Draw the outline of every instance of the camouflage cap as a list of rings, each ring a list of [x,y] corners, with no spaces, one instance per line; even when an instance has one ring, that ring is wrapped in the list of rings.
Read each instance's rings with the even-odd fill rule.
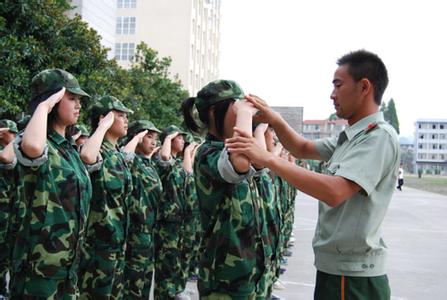
[[[145,120],[138,120],[130,123],[128,130],[128,134],[136,134],[140,132],[145,130],[161,133],[161,131],[157,128],[155,126],[152,122]]]
[[[189,133],[187,133],[185,137],[185,141],[186,143],[190,144],[194,142],[195,142],[193,135]]]
[[[73,75],[68,72],[64,70],[58,69],[48,69],[39,73],[32,78],[31,85],[31,99],[32,99],[47,92],[59,90],[64,86],[70,93],[86,97],[90,97],[86,92],[81,89],[79,84],[77,80]]]
[[[10,132],[17,133],[18,133],[17,125],[14,121],[7,119],[4,119],[0,120],[0,128],[8,128]]]
[[[115,110],[127,113],[133,113],[133,111],[124,106],[124,105],[120,100],[113,96],[109,95],[106,95],[101,97],[98,101],[96,101],[92,107],[92,116],[98,116],[105,115],[109,112],[113,110]]]
[[[244,93],[240,86],[234,81],[228,80],[217,80],[209,83],[200,90],[197,95],[195,102],[196,107],[199,112],[221,101],[229,99],[244,99]]]
[[[169,127],[164,128],[160,136],[160,139],[163,144],[165,137],[176,132],[180,132],[178,133],[182,135],[187,135],[188,133],[182,130],[178,127],[174,125],[167,126]]]
[[[90,132],[86,127],[86,126],[78,124],[78,125],[75,126],[78,131],[81,132],[81,136],[85,136],[89,137],[90,136]]]

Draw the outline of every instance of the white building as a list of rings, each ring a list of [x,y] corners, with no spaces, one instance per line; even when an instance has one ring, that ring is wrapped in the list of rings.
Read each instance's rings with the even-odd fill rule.
[[[68,13],[68,17],[74,17],[75,14],[79,14],[83,20],[87,22],[91,28],[95,29],[102,38],[101,43],[104,47],[109,48],[108,57],[110,59],[114,57],[115,37],[115,27],[117,6],[116,5],[115,0],[72,0],[71,3],[75,8]]]
[[[117,11],[115,26],[116,39],[114,56],[120,65],[128,69],[131,65],[131,60],[135,53],[136,47],[140,42],[145,42],[149,47],[158,51],[159,57],[172,57],[170,73],[173,78],[176,74],[185,88],[193,95],[205,84],[218,78],[219,41],[220,33],[220,0],[115,0]]]
[[[415,124],[415,145],[414,149],[415,155],[415,173],[419,169],[423,170],[425,173],[438,174],[447,174],[447,119],[418,119]]]

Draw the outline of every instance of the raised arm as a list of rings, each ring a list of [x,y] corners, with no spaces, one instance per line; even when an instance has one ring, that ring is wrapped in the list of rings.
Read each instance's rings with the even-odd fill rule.
[[[180,133],[178,132],[174,132],[174,133],[167,135],[164,140],[160,152],[160,156],[162,160],[166,161],[170,159],[171,157],[171,151],[172,139],[173,139]]]
[[[86,142],[83,146],[81,150],[80,156],[83,161],[87,164],[94,164],[97,160],[102,143],[105,135],[108,130],[112,125],[114,121],[114,114],[111,110],[106,116],[100,119],[99,123],[97,128],[93,134]]]
[[[253,116],[256,112],[256,110],[252,104],[246,101],[241,100],[234,103],[232,107],[236,115],[236,122],[235,126],[246,132],[251,136],[252,130],[252,120]],[[243,154],[237,153],[230,153],[229,157],[232,164],[237,173],[244,173],[248,172],[251,165],[249,158]],[[239,134],[235,131],[232,136],[236,136]]]
[[[24,131],[22,139],[20,146],[24,154],[30,158],[36,158],[42,155],[44,151],[46,143],[47,135],[47,125],[48,115],[56,104],[61,100],[65,93],[65,88],[63,88],[56,93],[52,95],[46,100],[40,103],[39,103],[30,120]]]

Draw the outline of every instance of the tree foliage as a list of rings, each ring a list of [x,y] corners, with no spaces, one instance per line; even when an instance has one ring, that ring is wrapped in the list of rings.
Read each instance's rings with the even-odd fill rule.
[[[71,8],[67,0],[2,0],[0,10],[0,117],[11,118],[26,110],[30,95],[29,85],[32,77],[44,69],[53,68],[64,69],[76,76],[82,88],[95,99],[104,94],[113,94],[136,111],[134,118],[149,118],[161,127],[171,123],[180,124],[178,109],[180,101],[188,95],[182,88],[178,80],[170,80],[168,70],[171,62],[169,58],[157,58],[157,52],[144,45],[139,45],[133,66],[130,70],[123,70],[115,60],[107,60],[107,49],[100,45],[100,36],[79,17],[68,18],[66,13]],[[87,120],[89,103],[85,103],[81,118]]]
[[[379,111],[383,111],[385,121],[386,121],[391,125],[392,125],[398,134],[400,133],[399,126],[399,122],[396,109],[395,103],[393,99],[389,99],[391,100],[387,103],[383,101]]]

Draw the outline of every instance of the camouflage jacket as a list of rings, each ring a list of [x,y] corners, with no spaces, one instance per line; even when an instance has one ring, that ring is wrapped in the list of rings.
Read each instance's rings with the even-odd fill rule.
[[[126,242],[129,223],[128,203],[132,188],[132,180],[130,171],[124,159],[124,155],[108,141],[104,140],[101,147],[102,164],[98,170],[91,173],[91,178],[93,189],[93,193],[91,201],[91,210],[88,218],[87,235],[86,243],[88,247],[115,252],[122,252]]]
[[[21,137],[16,138],[14,148],[18,161],[17,170],[19,177],[17,189],[18,195],[18,221],[19,227],[13,253],[13,272],[28,272],[52,279],[62,279],[68,276],[76,276],[79,260],[80,251],[85,235],[85,226],[88,213],[92,189],[88,173],[77,152],[71,145],[71,142],[52,130],[48,131],[46,147],[42,156],[32,160],[27,158],[20,149]]]
[[[142,247],[146,248],[153,243],[151,239],[156,218],[157,205],[162,202],[162,187],[160,179],[156,171],[153,167],[149,159],[137,154],[134,159],[131,168],[133,187],[129,202],[129,214],[130,218],[129,231],[129,235],[133,235],[128,239],[134,248]]]
[[[262,240],[259,201],[259,195],[253,179],[249,177],[241,179],[238,183],[228,183],[222,176],[218,166],[225,144],[208,134],[204,143],[199,147],[195,159],[194,170],[197,195],[199,200],[202,228],[203,234],[199,267],[199,281],[198,285],[200,293],[206,295],[213,292],[222,293],[235,297],[253,297],[256,293],[261,276],[265,265],[263,244]]]
[[[276,202],[275,188],[271,177],[264,169],[259,175],[254,177],[258,191],[262,200],[261,209],[262,207],[261,214],[262,218],[265,228],[263,232],[263,238],[265,245],[268,245],[266,253],[271,255],[272,260],[276,258],[277,254],[276,251],[278,248],[280,229],[281,222],[279,208]]]
[[[180,157],[174,158],[168,161],[156,160],[157,168],[163,187],[163,200],[159,205],[157,219],[163,222],[182,222],[186,214],[187,207],[185,189],[185,179],[187,175],[182,165],[182,160]]]

